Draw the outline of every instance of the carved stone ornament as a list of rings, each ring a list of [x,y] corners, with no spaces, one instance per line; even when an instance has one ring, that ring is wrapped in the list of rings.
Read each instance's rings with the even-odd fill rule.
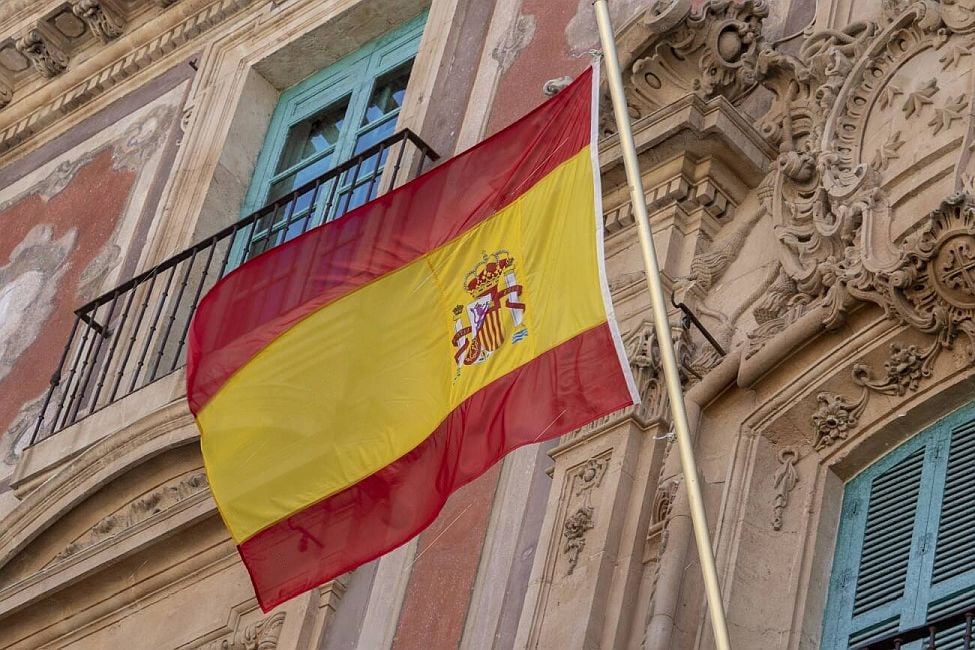
[[[254,4],[257,0],[213,0],[194,10],[191,4],[182,18],[162,31],[138,48],[124,48],[119,57],[98,73],[87,76],[82,82],[65,88],[48,101],[20,116],[0,130],[0,156],[22,145],[74,112],[89,104],[147,67],[185,44],[205,38],[207,33]],[[29,76],[22,79],[4,78],[0,74],[0,108],[3,107],[3,82],[7,83],[15,93],[22,84],[29,82]],[[67,63],[67,56],[54,54],[47,43],[53,69],[64,69]],[[119,7],[119,1],[99,0],[103,6]],[[175,3],[156,0],[156,4],[162,3],[168,6]]]
[[[866,404],[866,390],[859,399],[852,402],[840,395],[830,392],[821,392],[816,396],[820,406],[812,416],[812,420],[815,430],[815,449],[820,450],[831,445],[840,440],[846,439],[851,430],[855,428]]]
[[[82,20],[99,40],[106,43],[120,36],[123,32],[123,21],[115,15],[109,7],[105,6],[101,0],[80,0],[71,6],[73,14]]]
[[[754,85],[753,71],[763,44],[761,25],[769,10],[766,0],[712,0],[693,12],[689,0],[677,0],[669,3],[654,3],[643,18],[644,27],[657,37],[651,37],[641,54],[631,61],[624,58],[623,67],[629,70],[624,80],[628,88],[627,96],[628,110],[633,121],[639,119],[691,92],[705,98],[721,95],[733,101]],[[601,111],[601,130],[606,134],[616,131],[608,104]]]
[[[553,97],[568,86],[571,82],[572,78],[568,76],[561,76],[563,77],[554,78],[547,81],[543,86],[543,94],[549,97]]]
[[[806,36],[794,56],[763,37],[763,22],[770,11],[763,0],[710,0],[695,8],[689,0],[656,3],[637,21],[621,42],[631,118],[638,119],[690,93],[737,102],[759,85],[772,94],[771,108],[757,122],[759,130],[780,154],[758,191],[763,214],[769,216],[778,245],[778,259],[766,276],[766,291],[754,301],[755,330],[748,334],[747,356],[812,309],[824,306],[824,325],[838,327],[856,300],[880,303],[890,315],[936,337],[947,347],[959,333],[973,333],[970,314],[975,298],[969,279],[975,257],[975,238],[966,232],[968,197],[953,198],[927,232],[904,238],[918,215],[931,211],[930,190],[924,196],[915,188],[919,174],[930,174],[946,194],[963,189],[975,173],[975,132],[970,75],[975,41],[975,0],[886,2],[881,20],[865,20]],[[708,293],[710,271],[728,265],[720,250],[715,255],[701,256],[686,284]],[[946,176],[932,161],[958,150],[954,174]]]
[[[923,351],[917,346],[895,342],[890,345],[890,356],[884,364],[885,372],[882,377],[875,377],[867,365],[860,363],[854,364],[853,377],[855,382],[863,386],[884,394],[902,396],[909,390],[916,391],[922,378],[931,376],[933,363],[941,346],[936,342]]]
[[[172,480],[138,497],[124,507],[103,518],[97,522],[84,534],[69,544],[59,553],[54,558],[50,564],[56,564],[99,542],[111,538],[136,525],[174,506],[181,501],[195,494],[205,491],[208,485],[206,474],[201,470]]]
[[[579,507],[565,520],[562,533],[564,538],[563,552],[568,556],[568,564],[567,575],[571,575],[579,562],[579,557],[586,544],[585,536],[588,530],[594,527],[592,506],[583,505]]]
[[[277,612],[250,625],[234,632],[227,638],[210,642],[202,646],[202,650],[274,650],[277,646],[286,615],[284,612]]]
[[[68,63],[66,55],[58,48],[38,29],[33,28],[15,42],[16,49],[28,59],[36,70],[44,77],[52,78],[63,72],[66,68]]]
[[[608,459],[596,457],[590,459],[575,472],[573,476],[575,485],[574,494],[578,496],[590,491],[594,488],[599,487],[608,466]]]
[[[5,107],[13,100],[13,90],[11,86],[0,79],[0,109]]]
[[[975,30],[975,19],[961,20],[962,8],[924,1],[889,10],[889,25],[862,22],[808,37],[796,59],[770,49],[761,53],[758,77],[776,96],[775,108],[762,119],[762,130],[781,150],[776,170],[767,178],[763,198],[779,242],[783,281],[793,284],[789,305],[780,300],[766,316],[766,323],[779,317],[778,329],[797,319],[813,305],[824,304],[826,326],[837,327],[855,300],[879,303],[892,317],[938,337],[947,346],[959,332],[970,330],[968,311],[975,301],[965,299],[967,241],[954,230],[964,229],[966,197],[954,197],[928,219],[930,225],[895,246],[897,216],[890,196],[903,194],[907,167],[963,135],[968,128],[970,95],[964,70],[925,78],[911,75],[936,60],[944,70],[955,68],[970,46],[957,35]],[[914,140],[912,155],[902,159],[902,147],[915,132],[926,136]],[[962,153],[955,174],[959,176],[968,154]],[[950,273],[951,286],[938,278]]]
[[[666,530],[670,520],[673,506],[681,481],[681,475],[664,481],[659,484],[655,493],[650,512],[651,518],[646,541],[644,556],[644,561],[656,559],[663,550],[666,544]]]
[[[780,465],[773,479],[773,486],[775,493],[773,504],[772,529],[779,531],[783,526],[783,513],[789,501],[789,495],[799,481],[799,477],[795,465],[799,458],[799,452],[794,447],[786,447],[778,451],[777,455]]]
[[[848,436],[857,425],[859,416],[865,407],[871,391],[899,397],[918,390],[921,380],[932,375],[934,361],[946,344],[939,338],[924,350],[918,346],[896,342],[890,343],[890,354],[884,364],[884,372],[881,376],[864,363],[860,362],[854,364],[851,372],[853,381],[865,389],[856,403],[851,403],[841,396],[831,393],[820,393],[817,397],[820,405],[813,417],[816,434],[815,449],[821,450]]]
[[[970,362],[975,360],[975,202],[967,192],[959,192],[950,197],[904,238],[899,247],[896,263],[884,272],[871,270],[856,249],[850,248],[841,260],[830,260],[824,265],[829,275],[828,283],[838,309],[850,297],[875,303],[881,306],[890,317],[936,337],[933,347],[923,352],[902,351],[894,362],[903,364],[911,360],[912,355],[922,357],[918,378],[930,373],[930,363],[941,348],[951,348],[958,337],[963,335],[967,340],[966,350]]]
[[[593,491],[600,486],[608,468],[611,450],[590,458],[568,474],[570,496],[576,504],[569,506],[568,511],[572,513],[564,520],[562,533],[564,540],[563,551],[568,557],[568,566],[567,575],[571,575],[578,564],[580,554],[585,546],[585,533],[594,527]]]
[[[778,273],[778,266],[735,308],[726,313],[708,304],[707,297],[716,284],[720,281],[736,258],[754,227],[764,215],[761,211],[755,211],[746,218],[742,219],[731,233],[708,246],[692,260],[689,274],[675,283],[675,295],[680,301],[691,304],[697,314],[710,317],[718,322],[718,327],[711,332],[726,349],[731,345],[738,321],[748,308],[760,301],[767,300]],[[690,364],[693,371],[703,374],[718,364],[723,357],[709,344],[701,346],[697,354]]]
[[[642,402],[636,408],[636,415],[643,421],[649,422],[666,419],[669,415],[668,399],[665,386],[661,378],[660,352],[655,329],[651,322],[644,321],[623,339],[624,346]],[[689,342],[684,330],[674,336],[677,360],[681,371],[682,382],[688,384],[693,374],[687,372],[693,358],[693,349]]]
[[[155,5],[163,9],[165,9],[179,2],[179,0],[152,0]]]
[[[669,417],[669,408],[665,385],[661,377],[660,353],[653,324],[649,321],[645,321],[623,337],[623,345],[641,401],[638,405],[626,408],[593,421],[569,435],[569,440],[581,437],[631,416],[644,427],[660,422],[665,422]],[[695,379],[696,361],[694,354],[695,349],[690,342],[687,330],[683,329],[673,334],[682,382],[687,386]]]

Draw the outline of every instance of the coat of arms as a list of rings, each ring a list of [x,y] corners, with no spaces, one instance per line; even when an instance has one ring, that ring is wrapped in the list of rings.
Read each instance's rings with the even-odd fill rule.
[[[517,283],[515,272],[515,260],[507,250],[500,250],[490,254],[484,253],[481,261],[465,275],[464,288],[473,300],[466,305],[458,305],[453,309],[454,325],[453,343],[458,372],[465,366],[484,362],[499,348],[503,345],[510,330],[512,343],[519,343],[529,333],[523,321],[526,306],[522,300],[523,287]]]

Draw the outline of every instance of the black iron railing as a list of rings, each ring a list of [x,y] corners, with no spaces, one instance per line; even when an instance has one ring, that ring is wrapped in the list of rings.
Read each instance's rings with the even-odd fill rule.
[[[975,603],[966,607],[913,628],[906,630],[894,632],[854,646],[851,650],[913,650],[975,650],[975,643],[973,643],[973,622],[975,622]]]
[[[404,130],[368,148],[311,181],[86,304],[75,312],[76,316],[59,363],[54,372],[30,441],[31,445],[181,367],[185,362],[185,344],[192,314],[204,292],[235,265],[313,227],[317,220],[332,220],[376,195],[383,183],[392,188],[401,172],[410,177],[422,173],[424,163],[438,159],[438,155],[412,131]]]

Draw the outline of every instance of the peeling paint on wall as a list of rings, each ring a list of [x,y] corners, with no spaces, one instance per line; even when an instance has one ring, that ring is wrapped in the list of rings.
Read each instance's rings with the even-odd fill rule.
[[[155,100],[135,107],[127,117],[35,168],[0,191],[0,220],[4,225],[0,241],[0,396],[0,482],[8,475],[27,441],[70,329],[74,310],[118,282],[124,260],[135,264],[146,241],[155,206],[148,204],[150,189],[159,171],[167,141],[176,130],[184,89],[177,87]]]

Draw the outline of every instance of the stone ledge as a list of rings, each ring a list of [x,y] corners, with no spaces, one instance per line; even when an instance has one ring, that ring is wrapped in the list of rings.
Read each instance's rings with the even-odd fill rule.
[[[11,478],[11,485],[19,499],[23,499],[64,464],[98,442],[126,428],[150,426],[161,417],[166,421],[172,423],[184,421],[187,425],[193,421],[184,398],[185,372],[181,369],[144,387],[64,429],[26,448]]]
[[[751,120],[744,115],[725,98],[719,97],[706,101],[695,95],[687,95],[681,99],[658,110],[633,124],[634,139],[638,153],[642,155],[649,153],[658,159],[687,153],[701,157],[715,156],[736,162],[736,170],[742,179],[754,188],[764,178],[777,154],[776,150],[758,131]],[[622,183],[622,156],[617,135],[612,135],[599,142],[599,161],[601,172],[610,179],[618,177]]]

